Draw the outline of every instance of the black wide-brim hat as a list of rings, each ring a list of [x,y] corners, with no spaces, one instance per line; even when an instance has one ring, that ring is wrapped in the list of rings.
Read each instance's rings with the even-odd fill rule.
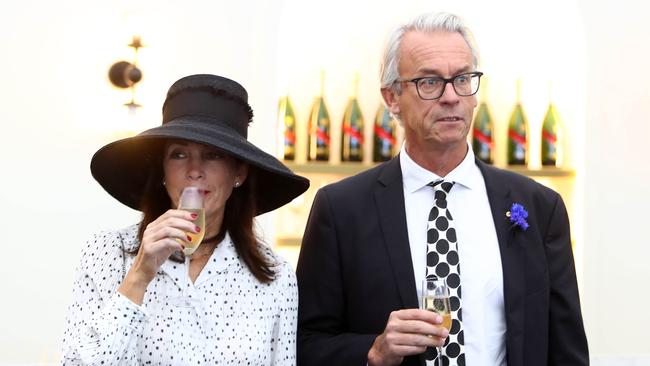
[[[169,89],[163,108],[163,125],[145,131],[133,137],[122,139],[108,144],[97,151],[91,161],[91,171],[93,176],[107,192],[119,201],[135,210],[141,210],[142,198],[153,164],[161,164],[162,148],[165,141],[171,139],[181,139],[215,147],[240,160],[249,164],[249,170],[255,169],[256,177],[251,188],[255,191],[257,215],[276,209],[287,203],[307,190],[309,186],[309,180],[294,173],[276,158],[258,148],[247,140],[248,125],[252,119],[252,111],[248,103],[248,95],[245,89],[235,81],[215,75],[203,74],[188,76],[177,81]]]

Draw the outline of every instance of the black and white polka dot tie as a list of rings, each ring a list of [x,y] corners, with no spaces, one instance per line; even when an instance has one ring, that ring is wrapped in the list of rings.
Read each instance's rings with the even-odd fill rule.
[[[434,278],[445,279],[449,288],[452,319],[452,326],[442,351],[442,357],[443,365],[458,366],[465,366],[465,357],[463,349],[464,339],[462,324],[461,291],[460,269],[457,238],[452,216],[447,207],[447,197],[455,182],[440,180],[427,184],[434,188],[434,206],[430,212],[427,227],[427,244],[426,275],[427,279]],[[435,348],[427,349],[426,355],[427,365],[437,366],[436,360],[437,352]]]

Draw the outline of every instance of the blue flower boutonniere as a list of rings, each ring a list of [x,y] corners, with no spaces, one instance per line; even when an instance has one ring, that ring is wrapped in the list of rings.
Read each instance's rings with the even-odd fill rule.
[[[521,227],[525,231],[529,226],[526,220],[528,216],[528,213],[524,207],[524,206],[518,203],[513,203],[509,211],[506,212],[506,217],[508,217],[510,221],[513,225],[513,227],[517,226]]]

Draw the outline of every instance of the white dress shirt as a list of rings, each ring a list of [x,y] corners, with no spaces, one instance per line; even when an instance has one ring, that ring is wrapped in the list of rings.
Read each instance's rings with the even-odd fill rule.
[[[434,188],[426,185],[441,178],[456,182],[448,196],[448,207],[453,218],[457,234],[462,293],[462,306],[466,364],[474,366],[493,366],[506,365],[505,338],[506,330],[503,287],[503,276],[498,241],[483,176],[475,161],[474,155],[470,146],[464,160],[445,177],[440,177],[416,164],[408,155],[404,143],[400,153],[400,162],[402,171],[408,234],[417,288],[419,295],[425,274],[426,263],[427,223],[430,210],[434,205]]]
[[[127,250],[135,249],[137,225],[124,230],[99,233],[90,240],[83,251],[74,286],[63,341],[63,365],[260,365],[296,365],[297,290],[295,274],[289,264],[275,256],[269,248],[261,246],[265,258],[278,265],[272,268],[276,273],[275,280],[267,284],[260,283],[240,259],[228,234],[216,248],[193,285],[187,278],[185,265],[167,260],[161,267],[145,293],[143,304],[139,306],[117,292],[117,287],[133,262],[135,256],[127,254],[123,257],[122,242]],[[193,299],[188,307],[183,300],[187,295]]]

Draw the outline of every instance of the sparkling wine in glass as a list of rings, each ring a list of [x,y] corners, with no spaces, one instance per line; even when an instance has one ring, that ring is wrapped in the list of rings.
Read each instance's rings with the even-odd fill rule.
[[[422,284],[422,309],[434,312],[442,316],[443,320],[441,326],[445,327],[448,330],[450,330],[452,321],[451,316],[451,310],[449,298],[449,290],[446,283],[443,279],[425,279]],[[442,347],[437,347],[438,351],[438,365],[442,366]]]
[[[197,217],[194,222],[201,229],[199,233],[192,231],[186,232],[187,236],[191,238],[191,241],[182,243],[186,248],[182,251],[186,257],[186,262],[189,262],[189,255],[190,257],[202,242],[205,232],[205,211],[203,207],[203,198],[204,194],[202,190],[197,187],[185,187],[182,192],[179,201],[178,209],[180,209],[194,213],[198,216]]]

